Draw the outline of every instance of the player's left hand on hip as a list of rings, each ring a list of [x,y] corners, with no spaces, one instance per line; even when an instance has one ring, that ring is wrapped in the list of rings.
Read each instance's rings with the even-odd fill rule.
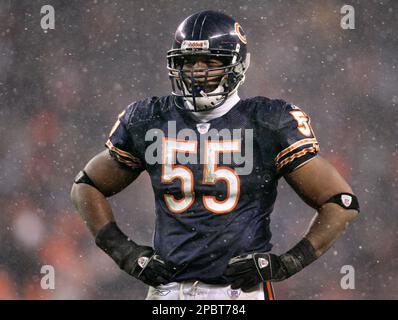
[[[252,254],[248,254],[235,257],[231,259],[224,273],[225,276],[232,279],[231,288],[236,289],[241,288],[243,292],[247,292],[257,288],[258,284],[265,281],[282,281],[290,276],[280,256],[269,253],[254,253]]]
[[[138,279],[151,286],[155,287],[162,284],[166,284],[170,282],[184,267],[184,265],[178,266],[164,260],[158,255],[149,250],[145,252],[142,252],[139,256],[134,262],[132,266],[129,273]]]

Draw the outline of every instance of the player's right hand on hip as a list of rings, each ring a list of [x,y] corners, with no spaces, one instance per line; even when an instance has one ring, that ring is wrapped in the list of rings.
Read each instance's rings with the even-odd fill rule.
[[[126,258],[123,264],[122,269],[128,273],[146,284],[154,287],[171,282],[174,276],[181,271],[182,267],[166,261],[156,254],[152,248],[147,246],[140,246],[138,250],[127,257]]]
[[[174,277],[186,267],[186,264],[176,265],[170,262],[164,260],[154,252],[152,247],[139,245],[126,236],[119,228],[115,222],[110,222],[101,228],[97,233],[95,240],[96,244],[110,256],[117,264],[124,271],[147,284],[155,287],[161,284],[166,284],[172,281]]]

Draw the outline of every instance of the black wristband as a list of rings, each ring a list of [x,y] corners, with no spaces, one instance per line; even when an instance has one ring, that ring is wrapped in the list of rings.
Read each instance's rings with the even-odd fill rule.
[[[316,251],[308,239],[304,238],[295,246],[287,252],[280,256],[281,260],[282,261],[289,276],[290,276],[298,272],[311,263],[317,259]]]
[[[95,238],[95,244],[103,250],[122,268],[126,258],[132,253],[136,252],[138,250],[139,246],[125,235],[119,228],[115,222],[111,222],[106,225],[100,229]]]

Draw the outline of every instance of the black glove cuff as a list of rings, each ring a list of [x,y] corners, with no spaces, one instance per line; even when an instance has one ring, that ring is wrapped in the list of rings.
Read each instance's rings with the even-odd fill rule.
[[[308,239],[304,238],[295,246],[287,252],[279,257],[280,258],[289,276],[293,276],[292,275],[298,272],[311,263],[317,259],[316,251]]]
[[[126,236],[119,228],[115,222],[111,222],[106,225],[100,229],[95,238],[95,244],[99,247],[104,251],[118,264],[122,269],[126,258],[131,254],[139,250],[139,246]]]

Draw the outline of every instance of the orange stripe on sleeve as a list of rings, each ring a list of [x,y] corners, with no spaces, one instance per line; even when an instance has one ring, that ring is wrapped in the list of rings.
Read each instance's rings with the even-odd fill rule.
[[[300,140],[293,144],[283,150],[276,156],[275,160],[277,163],[279,159],[288,153],[306,144],[318,144],[318,142],[315,138],[312,138],[308,139],[304,139]]]
[[[287,164],[291,162],[295,159],[305,155],[306,153],[311,152],[317,152],[319,149],[320,148],[316,145],[317,146],[313,147],[306,148],[298,152],[287,158],[278,164],[277,165],[277,169],[279,170]]]
[[[115,152],[121,156],[128,158],[134,161],[136,158],[132,155],[129,153],[115,147],[109,139],[108,140],[106,143],[106,146],[110,149]]]

